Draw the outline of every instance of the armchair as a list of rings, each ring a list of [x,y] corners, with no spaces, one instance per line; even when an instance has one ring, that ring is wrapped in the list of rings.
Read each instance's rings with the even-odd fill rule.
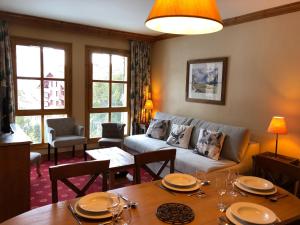
[[[100,138],[98,142],[100,148],[114,147],[118,147],[122,149],[123,145],[124,133],[124,128],[126,124],[116,123],[102,123],[102,138]]]
[[[73,119],[71,118],[58,118],[56,119],[47,119],[46,122],[47,126],[48,144],[48,160],[50,160],[50,155],[51,147],[54,148],[54,161],[56,166],[57,164],[57,154],[58,148],[72,146],[72,150],[73,158],[75,155],[75,145],[83,145],[83,150],[85,161],[87,157],[86,154],[86,145],[87,141],[85,137],[84,136],[84,127],[79,125],[76,125]]]

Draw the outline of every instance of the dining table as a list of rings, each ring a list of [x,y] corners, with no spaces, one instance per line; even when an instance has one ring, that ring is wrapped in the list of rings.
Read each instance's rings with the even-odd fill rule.
[[[131,209],[132,220],[131,225],[153,225],[155,224],[160,225],[166,224],[159,219],[156,215],[157,210],[159,206],[165,203],[181,203],[190,207],[194,213],[194,220],[188,224],[195,225],[214,225],[219,224],[218,219],[226,214],[217,208],[219,197],[213,181],[208,185],[201,186],[201,190],[206,194],[201,196],[193,195],[192,196],[188,193],[174,192],[169,191],[161,187],[161,180],[154,181],[110,190],[108,191],[125,196],[130,200],[138,203],[137,207]],[[78,223],[68,208],[68,204],[75,204],[78,198],[60,202],[33,209],[10,219],[2,223],[2,225],[22,225],[30,224],[47,225],[51,224],[56,225],[73,225]],[[253,194],[247,193],[247,195],[239,195],[235,197],[228,195],[225,199],[229,205],[235,202],[249,202],[258,204],[266,207],[272,210],[281,221],[279,224],[287,224],[299,220],[300,222],[300,200],[295,196],[277,186],[278,193],[288,195],[276,201],[272,201],[264,196],[260,196]],[[88,220],[80,218],[81,224],[102,224],[98,221]]]

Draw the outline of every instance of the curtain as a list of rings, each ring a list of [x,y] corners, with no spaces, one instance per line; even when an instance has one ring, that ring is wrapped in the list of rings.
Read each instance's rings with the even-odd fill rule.
[[[8,34],[8,30],[6,22],[0,20],[0,127],[0,131],[6,133],[11,132],[10,124],[14,122],[14,98],[13,77],[12,61],[11,50],[10,39]]]
[[[149,43],[138,41],[131,41],[131,97],[130,95],[131,101],[131,114],[132,130],[132,134],[137,134],[137,123],[147,123],[145,114],[144,105],[147,99],[151,98],[151,87],[150,64],[150,56],[151,58],[150,51],[151,47]]]

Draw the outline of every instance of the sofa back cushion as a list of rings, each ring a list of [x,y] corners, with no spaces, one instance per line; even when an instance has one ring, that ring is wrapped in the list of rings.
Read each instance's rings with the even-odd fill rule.
[[[157,112],[155,115],[155,119],[166,120],[170,120],[170,124],[169,128],[167,132],[167,136],[169,136],[171,129],[171,128],[173,124],[184,125],[190,125],[190,124],[193,119],[191,118],[180,116],[175,115],[161,112]]]
[[[205,129],[215,131],[220,131],[226,135],[223,145],[221,154],[221,158],[223,158],[237,162],[239,162],[243,156],[247,148],[249,141],[250,137],[249,130],[243,127],[240,127],[214,123],[202,120],[193,119],[190,124],[194,127],[191,137],[190,144],[191,148],[195,149],[199,135],[201,129]]]

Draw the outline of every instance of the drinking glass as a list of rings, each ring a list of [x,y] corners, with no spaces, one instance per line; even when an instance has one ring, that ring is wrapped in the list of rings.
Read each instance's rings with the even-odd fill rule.
[[[124,205],[122,212],[119,217],[118,220],[117,224],[120,225],[130,225],[131,223],[132,218],[131,213],[131,207],[128,205]]]
[[[230,170],[228,171],[227,182],[228,180],[229,193],[231,196],[236,197],[238,196],[238,194],[235,190],[235,183],[238,177],[238,172],[236,171]]]
[[[112,223],[113,225],[117,224],[118,218],[121,210],[120,207],[120,197],[121,196],[117,195],[112,194],[110,198],[111,198],[111,203],[112,203],[108,208],[109,211],[112,215]]]
[[[198,170],[195,171],[195,175],[196,179],[200,180],[200,183],[202,186],[210,184],[210,182],[207,177],[207,173],[201,170],[196,169]]]
[[[216,181],[215,182],[216,188],[218,195],[218,201],[217,206],[220,211],[223,212],[226,210],[227,206],[224,200],[224,196],[226,193],[227,180],[225,176],[222,176],[222,174],[218,174],[220,175],[216,177]]]

